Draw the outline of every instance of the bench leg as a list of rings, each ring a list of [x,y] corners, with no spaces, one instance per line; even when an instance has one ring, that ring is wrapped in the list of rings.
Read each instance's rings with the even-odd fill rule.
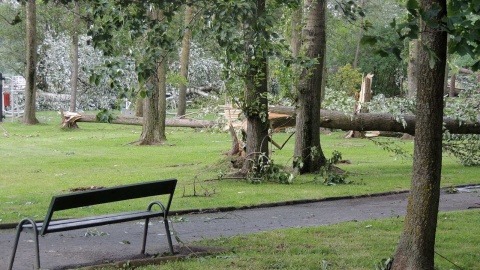
[[[171,235],[169,227],[168,219],[166,218],[164,218],[164,221],[166,233],[169,247],[171,255],[172,254],[174,254],[174,251],[172,242]]]
[[[143,240],[142,245],[141,254],[145,254],[146,243],[148,230],[149,218],[146,218],[144,228]]]
[[[12,270],[16,253],[21,232],[22,232],[23,228],[23,224],[27,223],[31,223],[32,225],[32,229],[34,234],[35,250],[36,257],[35,268],[40,269],[39,245],[37,227],[35,222],[29,218],[24,218],[17,226],[16,234],[15,238],[14,245],[10,259],[8,270]]]
[[[165,228],[170,252],[172,254],[174,254],[174,251],[171,236],[170,230],[169,228],[168,219],[164,219]],[[145,221],[144,230],[143,240],[142,245],[141,254],[145,254],[146,243],[148,230],[149,219],[148,217]]]

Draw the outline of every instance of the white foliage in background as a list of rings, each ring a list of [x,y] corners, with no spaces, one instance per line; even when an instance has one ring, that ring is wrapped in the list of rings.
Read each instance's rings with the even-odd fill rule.
[[[190,57],[187,87],[194,87],[211,86],[220,90],[224,83],[222,77],[223,68],[222,64],[213,57],[208,55],[200,46],[192,42],[190,48]],[[180,73],[180,61],[176,61],[169,65],[169,68],[172,73]],[[178,96],[178,84],[174,82],[168,84],[168,91],[176,93]],[[181,56],[181,47],[179,50],[179,56]]]
[[[88,42],[90,38],[84,34],[79,37],[79,74],[77,94],[77,106],[78,110],[97,110],[101,108],[105,108],[110,109],[116,107],[118,92],[121,89],[111,89],[110,84],[111,79],[108,75],[112,72],[103,66],[107,63],[111,63],[113,58],[103,56],[102,52],[94,49]],[[39,90],[49,93],[64,95],[70,95],[71,91],[71,74],[73,69],[72,60],[72,42],[70,37],[62,33],[55,33],[51,31],[46,31],[44,41],[39,47],[39,63],[37,68]],[[55,110],[62,109],[67,110],[69,106],[69,100],[58,98],[52,98],[53,95],[45,96],[39,95],[37,99],[39,109],[44,110]],[[121,67],[126,69],[121,72],[121,77],[115,78],[122,87],[133,89],[137,84],[137,78],[132,64]],[[91,84],[89,79],[93,71],[97,75],[102,78],[97,80],[97,84]]]
[[[475,75],[471,75],[467,76],[457,75],[457,81],[461,81],[462,86],[464,87],[456,98],[448,98],[445,104],[444,113],[445,115],[456,119],[462,122],[467,121],[480,121],[480,83]]]
[[[321,104],[323,109],[330,110],[339,111],[343,112],[347,114],[353,114],[355,104],[355,100],[353,97],[346,95],[344,91],[340,91],[330,88],[325,88],[325,97]]]

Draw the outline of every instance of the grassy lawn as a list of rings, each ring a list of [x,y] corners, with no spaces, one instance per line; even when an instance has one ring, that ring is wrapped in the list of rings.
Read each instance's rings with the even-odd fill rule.
[[[168,146],[135,146],[128,144],[138,139],[141,133],[141,126],[92,123],[79,123],[80,130],[63,130],[59,128],[60,118],[55,112],[42,112],[37,114],[41,125],[29,126],[7,120],[1,124],[0,149],[0,223],[17,222],[26,216],[41,219],[46,212],[51,196],[68,192],[73,188],[95,186],[111,186],[160,179],[177,178],[179,183],[172,206],[172,210],[251,205],[262,203],[290,200],[322,198],[334,196],[353,195],[408,189],[410,184],[412,160],[408,158],[400,158],[382,149],[366,139],[342,139],[343,131],[321,136],[324,153],[329,157],[334,150],[340,151],[345,159],[352,163],[339,165],[352,175],[347,179],[355,183],[348,185],[326,186],[317,180],[318,175],[306,175],[295,178],[293,185],[284,185],[272,183],[251,184],[246,181],[228,179],[218,180],[218,175],[232,172],[228,158],[223,154],[232,147],[229,133],[185,128],[167,128]],[[444,157],[442,186],[480,182],[478,175],[479,168],[462,166],[448,156]],[[291,167],[294,142],[293,137],[282,150],[275,149],[272,158],[276,164]],[[136,205],[123,203],[113,206],[96,206],[64,214],[68,216],[80,215],[89,212],[103,213],[112,207],[120,208],[144,207],[145,202],[140,200]],[[274,134],[274,140],[282,144],[289,137],[288,133]],[[401,147],[412,153],[413,141],[398,141]],[[198,196],[192,196],[195,188]],[[381,138],[381,140],[398,140]]]
[[[403,218],[391,218],[358,222],[348,222],[332,225],[309,228],[276,230],[262,233],[199,241],[194,244],[229,248],[230,252],[206,257],[192,258],[183,261],[173,262],[162,265],[161,269],[263,269],[375,269],[375,264],[380,265],[382,259],[393,257],[403,225]],[[472,228],[477,228],[480,215],[480,209],[445,213],[440,213],[437,233],[435,263],[437,269],[480,269],[480,234],[472,232]],[[152,265],[147,267],[135,268],[141,270],[150,270],[159,269],[159,266]]]
[[[315,174],[298,176],[290,186],[272,183],[251,184],[244,180],[226,179],[219,180],[218,175],[232,173],[229,159],[223,154],[231,148],[231,139],[229,133],[210,130],[197,130],[186,128],[167,128],[168,146],[134,146],[130,144],[140,137],[141,127],[121,125],[90,123],[79,123],[80,130],[63,130],[59,127],[60,117],[53,112],[39,112],[40,125],[28,126],[8,120],[0,124],[0,223],[16,223],[24,217],[42,219],[46,212],[51,196],[66,193],[72,188],[96,186],[109,186],[161,179],[177,178],[179,183],[172,206],[173,210],[252,205],[263,203],[289,200],[310,199],[403,190],[409,189],[411,176],[412,159],[397,157],[366,139],[342,139],[343,131],[321,136],[324,153],[329,157],[334,150],[340,151],[344,159],[351,163],[338,165],[350,173],[349,180],[354,182],[348,185],[324,186]],[[363,222],[350,222],[316,228],[281,230],[264,233],[203,241],[198,244],[232,248],[232,252],[218,256],[192,259],[166,265],[166,269],[323,269],[361,269],[373,269],[374,263],[393,255],[402,225],[401,217]],[[477,231],[480,210],[440,214],[436,251],[466,269],[479,269],[480,240]],[[479,168],[462,166],[446,154],[443,162],[442,187],[463,184],[480,184]],[[83,208],[64,213],[63,217],[105,213],[112,209],[119,210],[143,209],[149,199],[131,202]],[[282,150],[275,149],[272,158],[276,164],[290,168],[294,144],[293,137]],[[395,141],[409,153],[413,153],[413,142],[382,138],[381,142]],[[437,255],[436,262],[439,269],[456,269],[451,263]],[[282,144],[290,134],[280,133],[274,135],[274,140]],[[193,196],[195,187],[198,196]]]

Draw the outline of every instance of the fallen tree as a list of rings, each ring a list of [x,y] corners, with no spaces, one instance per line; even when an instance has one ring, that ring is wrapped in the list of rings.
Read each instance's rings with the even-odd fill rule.
[[[180,127],[201,128],[209,128],[214,126],[215,122],[206,120],[175,118],[166,118],[166,126],[171,127]],[[114,124],[135,125],[143,125],[143,117],[129,117],[120,115],[116,117],[110,122]],[[85,114],[80,116],[82,117],[76,121],[78,122],[97,122],[96,115],[92,114]]]
[[[398,122],[391,114],[365,113],[358,113],[350,115],[338,111],[324,110],[320,110],[321,121],[320,126],[326,128],[363,131],[386,131],[406,133],[414,135],[415,131],[415,115],[402,115],[401,118],[403,118],[406,124],[405,126],[400,122]],[[461,122],[455,119],[444,117],[445,128],[452,134],[480,134],[480,119],[475,122]],[[295,117],[295,111],[294,107],[286,106],[269,106],[269,112],[289,115],[294,119]]]
[[[342,112],[327,110],[320,110],[321,120],[320,127],[345,130],[370,131],[386,131],[406,133],[414,135],[415,127],[415,115],[403,115],[402,117],[406,123],[405,127],[401,122],[398,122],[391,114],[365,113],[358,113],[351,115],[346,114]],[[455,119],[444,117],[445,128],[452,134],[480,134],[480,119],[476,122],[461,122]],[[166,118],[166,126],[173,127],[208,128],[213,127],[216,123],[215,121],[192,119]],[[286,115],[285,119],[281,119],[281,123],[274,122],[276,128],[283,126],[295,126],[295,112],[294,107],[286,106],[270,106],[268,112]],[[143,120],[142,117],[117,116],[111,123],[117,124],[136,125],[142,125]],[[97,122],[96,115],[90,114],[84,114],[76,122]]]

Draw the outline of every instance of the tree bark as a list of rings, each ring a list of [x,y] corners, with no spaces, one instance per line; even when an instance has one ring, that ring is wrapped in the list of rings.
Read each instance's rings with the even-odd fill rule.
[[[434,269],[434,250],[439,201],[442,159],[442,133],[443,111],[443,99],[447,43],[447,36],[446,32],[429,27],[425,22],[420,22],[421,36],[420,42],[423,46],[418,47],[418,85],[416,109],[417,113],[414,146],[413,176],[411,182],[411,187],[403,230],[394,259],[392,269],[420,269],[425,270]],[[436,18],[440,21],[446,16],[446,0],[421,0],[420,5],[427,13],[434,5],[438,5],[441,9]],[[430,57],[425,47],[431,49],[438,58],[433,68],[429,64]]]
[[[259,157],[264,156],[268,157],[268,130],[269,126],[268,121],[268,101],[266,96],[267,90],[267,59],[260,46],[265,46],[266,41],[258,37],[266,38],[267,34],[261,35],[266,29],[254,29],[265,27],[259,20],[264,14],[266,5],[265,0],[257,0],[256,5],[256,13],[250,22],[247,23],[246,28],[247,29],[245,47],[246,55],[245,63],[248,67],[245,81],[246,85],[244,96],[246,110],[244,111],[247,119],[246,158],[242,168],[242,173],[246,173],[252,170],[253,162],[257,162]],[[251,46],[257,49],[252,51]]]
[[[26,39],[27,46],[26,49],[26,73],[25,80],[26,78],[25,97],[25,108],[23,118],[23,123],[28,124],[37,124],[38,122],[36,115],[36,76],[37,54],[37,43],[36,6],[36,0],[30,0],[26,2],[26,32],[27,30]]]
[[[74,3],[75,6],[74,11],[74,31],[72,35],[72,64],[71,87],[71,91],[70,106],[69,110],[72,112],[76,111],[77,92],[78,72],[78,58],[79,40],[79,36],[80,12],[80,8],[79,1],[75,0]]]
[[[409,48],[408,69],[407,68],[408,85],[407,94],[408,98],[412,98],[415,97],[417,90],[417,61],[418,41],[419,40],[415,39],[409,42]]]
[[[300,82],[297,88],[296,120],[297,124],[295,136],[294,161],[297,164],[303,164],[302,166],[295,168],[298,173],[303,174],[317,171],[326,163],[326,159],[323,153],[320,142],[320,109],[323,74],[325,62],[326,43],[325,36],[325,25],[326,1],[322,0],[304,0],[304,7],[308,7],[306,18],[306,25],[303,32],[304,43],[306,50],[306,56],[312,59],[316,59],[317,63],[310,67],[303,70],[300,77]]]
[[[180,75],[186,82],[188,78],[188,70],[190,54],[191,35],[191,31],[190,27],[193,16],[193,7],[191,2],[187,1],[185,9],[185,19],[184,17],[185,30],[182,42],[181,61],[181,66]],[[181,81],[179,88],[179,92],[177,110],[177,117],[183,117],[186,113],[186,99],[187,85]]]
[[[404,115],[400,116],[406,123],[405,127],[401,122],[398,122],[391,114],[365,113],[358,113],[352,115],[337,111],[325,110],[320,110],[320,127],[345,130],[374,131],[387,131],[407,133],[415,136],[415,129],[416,117],[413,115]],[[461,122],[456,119],[444,117],[443,121],[447,130],[453,134],[480,134],[480,117],[477,122]],[[295,108],[288,106],[269,106],[269,112],[274,113],[285,114],[295,116]]]

